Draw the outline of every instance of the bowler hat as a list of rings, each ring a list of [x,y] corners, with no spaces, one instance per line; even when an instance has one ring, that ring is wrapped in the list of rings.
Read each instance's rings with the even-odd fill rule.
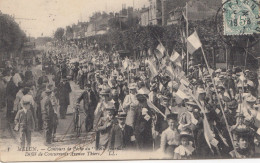
[[[173,113],[171,113],[167,115],[166,118],[168,120],[172,119],[173,120],[177,120],[178,115]]]
[[[227,107],[230,109],[237,109],[238,105],[237,101],[235,100],[231,100],[233,101],[227,102]]]
[[[147,94],[137,94],[136,97],[138,101],[143,102],[147,100],[148,96]]]

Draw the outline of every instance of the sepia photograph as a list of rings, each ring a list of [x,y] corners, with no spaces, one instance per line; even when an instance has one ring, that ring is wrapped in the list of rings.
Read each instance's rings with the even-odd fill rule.
[[[260,0],[0,0],[0,162],[56,161],[81,161],[112,160],[116,161],[137,160],[178,160],[255,159],[260,158],[260,71],[260,16],[259,12]]]

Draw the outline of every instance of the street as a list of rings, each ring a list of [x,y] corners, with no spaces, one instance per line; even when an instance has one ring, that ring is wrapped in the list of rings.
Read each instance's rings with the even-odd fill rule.
[[[74,103],[75,101],[82,91],[79,88],[73,81],[70,82],[72,90],[72,91],[70,95],[70,104],[71,104],[68,108],[66,119],[60,119],[59,117],[59,122],[56,133],[56,138],[55,138],[53,143],[48,146],[63,147],[67,147],[70,145],[75,145],[83,142],[87,143],[91,141],[93,142],[93,133],[86,133],[84,123],[84,119],[85,115],[81,112],[80,117],[80,124],[82,124],[81,129],[82,129],[81,133],[79,137],[77,135],[75,131],[74,133],[73,109]],[[0,126],[0,151],[9,151],[17,149],[19,144],[19,133],[13,130],[13,123],[9,123],[6,119],[5,114],[6,116],[6,108],[2,108],[0,116],[1,121]],[[36,131],[32,133],[32,145],[33,147],[37,146],[39,147],[44,146],[44,131]],[[94,147],[95,143],[92,143],[87,146],[90,148]],[[52,78],[49,74],[50,83],[52,83]],[[81,107],[82,109],[82,105],[81,103]]]

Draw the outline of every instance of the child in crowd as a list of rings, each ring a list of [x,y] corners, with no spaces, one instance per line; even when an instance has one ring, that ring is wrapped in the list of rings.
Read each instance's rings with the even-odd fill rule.
[[[174,159],[191,159],[193,155],[193,153],[195,149],[195,148],[192,147],[192,142],[191,142],[193,138],[189,131],[187,130],[180,132],[180,144],[174,151]]]

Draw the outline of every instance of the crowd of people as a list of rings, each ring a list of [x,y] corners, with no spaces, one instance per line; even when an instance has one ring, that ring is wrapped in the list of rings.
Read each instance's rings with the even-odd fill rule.
[[[25,147],[25,138],[29,147],[31,140],[31,132],[35,130],[44,130],[47,145],[53,143],[59,118],[66,119],[67,108],[70,104],[71,82],[75,82],[84,91],[77,99],[76,104],[78,108],[83,100],[82,110],[84,110],[86,132],[96,132],[96,149],[155,151],[161,151],[170,158],[177,159],[212,158],[246,158],[255,157],[260,139],[260,115],[258,111],[258,79],[255,72],[248,70],[243,70],[238,67],[231,69],[209,69],[204,65],[190,65],[186,74],[166,57],[158,59],[154,56],[142,56],[138,58],[122,58],[117,52],[109,53],[90,48],[71,53],[64,53],[60,51],[61,47],[57,46],[51,50],[46,51],[38,65],[43,65],[42,74],[36,73],[37,66],[26,66],[25,70],[21,68],[7,68],[1,76],[2,81],[5,86],[5,99],[1,104],[6,104],[7,112],[6,116],[10,123],[15,122],[15,130],[20,131],[21,146]],[[52,74],[54,83],[50,83],[47,74]]]

